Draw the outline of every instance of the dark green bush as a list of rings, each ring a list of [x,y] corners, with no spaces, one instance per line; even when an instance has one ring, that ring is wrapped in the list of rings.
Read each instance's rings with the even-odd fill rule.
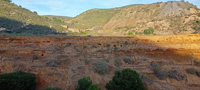
[[[41,89],[44,90],[62,90],[58,88],[48,88],[46,89]]]
[[[35,90],[36,88],[36,83],[37,85],[36,80],[36,78],[34,74],[27,73],[19,71],[17,72],[11,73],[1,74],[0,77],[0,90]]]
[[[97,83],[96,85],[92,85],[86,90],[101,90],[100,87],[99,89]]]
[[[90,77],[85,77],[78,80],[78,87],[77,85],[75,90],[102,90],[99,88],[98,87],[95,83],[95,85],[92,85],[92,80],[90,80]]]
[[[130,69],[124,69],[120,71],[116,71],[115,74],[115,76],[113,77],[111,81],[108,82],[105,87],[107,88],[105,89],[112,90],[146,90],[146,89],[141,79],[140,78],[138,73],[137,72]]]
[[[154,33],[154,29],[152,28],[148,28],[150,29],[145,29],[144,32],[145,35],[153,34]]]
[[[104,61],[100,61],[100,60],[94,63],[94,71],[100,74],[104,74],[109,72],[109,65]]]
[[[92,84],[92,80],[90,80],[90,77],[85,77],[78,80],[78,85],[75,90],[87,90]]]

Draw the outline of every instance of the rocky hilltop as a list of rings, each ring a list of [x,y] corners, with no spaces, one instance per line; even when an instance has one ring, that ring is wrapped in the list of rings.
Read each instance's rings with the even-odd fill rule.
[[[120,69],[129,68],[136,71],[142,75],[143,75],[142,79],[148,89],[149,90],[199,90],[200,88],[199,66],[200,60],[200,51],[199,53],[200,45],[200,35],[194,35],[158,36],[146,36],[124,37],[0,37],[0,73],[7,73],[20,70],[23,71],[33,73],[37,76],[38,87],[37,88],[38,90],[42,88],[51,87],[58,87],[64,90],[74,90],[74,86],[77,84],[77,80],[85,76],[90,76],[94,83],[97,83],[99,87],[105,90],[104,86],[113,76],[115,70]],[[103,75],[94,72],[94,63],[100,60],[100,61],[105,61],[109,66],[109,72]],[[196,70],[196,74],[189,74],[192,72],[188,71],[192,68],[192,70]],[[120,65],[116,65],[116,59],[122,63]]]

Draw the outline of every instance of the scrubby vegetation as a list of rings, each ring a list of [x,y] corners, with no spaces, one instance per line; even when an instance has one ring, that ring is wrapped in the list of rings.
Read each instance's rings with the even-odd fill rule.
[[[178,71],[179,70],[170,70],[169,73],[169,77],[172,78],[176,79],[178,81],[184,80],[186,77],[183,73]]]
[[[120,67],[122,64],[121,60],[120,59],[116,59],[114,62],[114,64],[116,67]]]
[[[192,74],[195,75],[195,74],[200,77],[200,71],[194,68],[187,68],[186,71],[188,74]]]
[[[152,28],[148,28],[150,29],[145,29],[144,32],[145,35],[153,34],[154,33],[154,29]]]
[[[110,72],[109,71],[109,65],[104,61],[102,61],[98,60],[100,61],[95,62],[93,68],[94,66],[94,70],[96,73],[103,74]]]
[[[152,62],[151,65],[154,72],[157,77],[161,80],[165,79],[168,75],[168,74],[167,70],[163,69],[160,67],[159,63],[155,62]]]
[[[48,88],[46,89],[41,89],[44,90],[62,90],[58,88]]]
[[[99,88],[98,87],[95,83],[95,85],[92,85],[92,79],[91,81],[90,77],[85,77],[78,80],[78,85],[77,85],[75,90],[102,90]]]
[[[140,78],[138,73],[137,72],[130,69],[124,69],[120,71],[116,71],[115,74],[115,76],[113,77],[111,81],[108,82],[105,87],[107,88],[105,89],[112,90],[146,90],[146,89],[141,79]]]
[[[36,78],[34,74],[27,73],[19,71],[17,72],[11,73],[1,74],[0,77],[0,90],[35,90],[36,88],[36,83],[37,85],[36,80]]]
[[[38,59],[38,55],[33,55],[32,58],[33,60],[37,60]]]
[[[192,28],[195,30],[200,30],[200,20],[195,20],[193,21],[192,22],[192,26],[193,24]]]
[[[131,64],[133,61],[131,57],[129,56],[125,56],[123,59],[125,63]]]
[[[128,35],[133,35],[133,32],[128,32]]]

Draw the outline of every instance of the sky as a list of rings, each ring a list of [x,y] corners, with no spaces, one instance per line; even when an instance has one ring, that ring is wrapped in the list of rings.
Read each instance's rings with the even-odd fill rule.
[[[120,7],[128,5],[137,4],[149,4],[157,2],[177,1],[181,1],[179,0],[12,0],[12,2],[18,5],[20,5],[24,8],[28,9],[32,11],[36,11],[39,15],[52,15],[63,16],[67,16],[74,17],[82,13],[87,10],[96,8],[103,9],[113,8]],[[199,8],[200,8],[200,0],[184,0],[194,4],[195,5]]]

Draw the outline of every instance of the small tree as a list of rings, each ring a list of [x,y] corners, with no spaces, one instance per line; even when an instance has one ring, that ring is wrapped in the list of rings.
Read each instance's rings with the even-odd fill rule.
[[[124,69],[121,71],[117,71],[116,70],[115,75],[112,80],[108,83],[107,83],[105,87],[107,88],[105,89],[112,90],[146,90],[146,89],[141,79],[140,78],[138,73],[137,72],[130,69]]]

